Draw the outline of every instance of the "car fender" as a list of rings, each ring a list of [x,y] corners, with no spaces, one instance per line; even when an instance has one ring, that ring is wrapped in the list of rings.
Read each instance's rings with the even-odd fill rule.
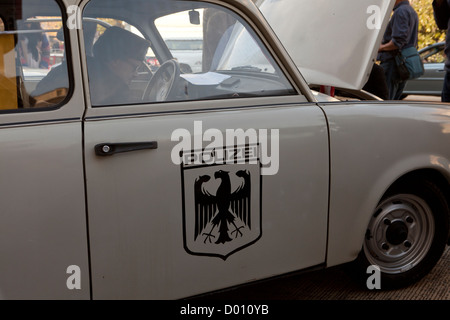
[[[450,108],[441,103],[431,104],[386,102],[381,104],[369,102],[363,105],[354,103],[336,104],[322,104],[329,124],[330,150],[330,186],[329,225],[327,265],[332,266],[354,260],[360,252],[369,220],[379,202],[388,188],[405,175],[418,170],[426,169],[437,170],[448,182],[450,175]]]

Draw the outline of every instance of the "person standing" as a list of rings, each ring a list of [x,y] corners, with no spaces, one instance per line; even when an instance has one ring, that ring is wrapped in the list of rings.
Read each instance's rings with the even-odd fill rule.
[[[418,29],[419,21],[417,13],[407,0],[396,0],[393,11],[393,13],[383,37],[383,39],[378,51],[378,56],[377,58],[380,62],[381,67],[383,67],[389,91],[389,100],[400,100],[406,83],[406,81],[399,78],[396,68],[395,57],[399,51],[410,47],[417,47],[418,39]]]
[[[434,12],[434,17],[437,25],[439,29],[443,30],[447,30],[446,43],[444,51],[447,58],[445,64],[445,69],[446,73],[444,79],[444,83],[441,98],[441,102],[450,102],[450,62],[449,58],[450,50],[450,27],[449,29],[450,21],[450,0],[434,0],[432,4]]]

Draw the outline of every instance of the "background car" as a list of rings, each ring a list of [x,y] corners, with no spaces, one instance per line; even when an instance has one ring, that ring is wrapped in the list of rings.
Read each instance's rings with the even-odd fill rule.
[[[203,22],[201,21],[202,11],[191,10],[187,13],[180,12],[179,13],[163,16],[155,20],[155,24],[165,43],[165,45],[170,52],[171,56],[181,64],[182,71],[186,73],[197,73],[202,71],[203,63]],[[182,29],[179,28],[180,24],[184,26]]]
[[[181,64],[184,64],[190,67],[190,72],[196,73],[202,71],[202,49],[203,41],[200,37],[199,39],[194,38],[190,39],[176,38],[168,39],[164,39],[167,46],[171,52],[174,58]]]
[[[419,50],[419,53],[424,63],[424,74],[419,78],[407,81],[403,94],[404,94],[403,98],[409,95],[419,95],[440,96],[442,91],[445,72],[444,65],[446,58],[444,53],[445,43],[443,42],[439,42]]]

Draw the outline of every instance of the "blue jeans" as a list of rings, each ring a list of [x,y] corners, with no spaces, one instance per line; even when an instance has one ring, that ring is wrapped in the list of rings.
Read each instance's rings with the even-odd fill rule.
[[[450,102],[450,71],[447,71],[444,78],[444,83],[442,92],[441,97],[441,101],[444,102]]]
[[[389,100],[400,100],[404,89],[407,82],[399,79],[397,69],[396,71],[395,59],[391,59],[381,63],[380,65],[384,68],[387,85],[389,90]]]

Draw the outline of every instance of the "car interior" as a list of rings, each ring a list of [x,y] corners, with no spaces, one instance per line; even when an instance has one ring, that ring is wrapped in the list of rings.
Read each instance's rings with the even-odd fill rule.
[[[232,12],[224,8],[210,4],[185,1],[117,1],[91,0],[80,12],[85,55],[89,75],[92,58],[92,46],[105,30],[113,25],[126,29],[148,40],[151,44],[146,57],[130,85],[134,103],[148,103],[170,101],[202,100],[287,95],[297,94],[278,65],[272,58],[267,49],[248,24]],[[67,21],[73,18],[62,11],[57,1],[7,0],[0,4],[0,48],[3,58],[0,62],[0,95],[3,101],[0,112],[30,111],[41,108],[58,108],[70,97],[71,85],[71,71],[75,66],[70,61]],[[337,88],[333,101],[368,100],[377,99],[370,94]],[[195,49],[188,52],[180,50],[180,44],[187,43],[182,41],[174,42],[174,35],[180,39],[191,39]],[[93,103],[94,107],[106,106]],[[118,101],[109,104],[122,104]]]

